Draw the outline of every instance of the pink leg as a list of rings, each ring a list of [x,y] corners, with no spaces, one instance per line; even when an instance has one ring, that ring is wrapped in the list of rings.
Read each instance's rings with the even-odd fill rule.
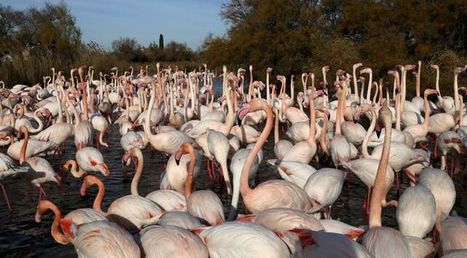
[[[212,170],[212,166],[211,164],[212,160],[211,162],[208,158],[206,161],[207,170],[209,179],[210,179],[212,185],[214,185],[214,176]]]
[[[400,174],[401,173],[397,172],[395,174],[396,179],[395,177],[396,181],[395,179],[396,193],[397,199],[399,199],[400,193],[400,177],[399,179]]]
[[[42,187],[41,185],[39,188],[39,201],[43,200],[42,199],[42,195],[44,195],[45,198],[47,198],[47,194],[46,193]]]
[[[371,195],[372,191],[372,187],[369,187],[367,193],[367,195],[365,199],[364,204],[363,206],[365,214],[368,216],[369,216],[370,207]]]
[[[8,196],[8,195],[5,188],[3,184],[0,183],[0,187],[1,186],[4,197],[9,211],[10,214],[12,210],[12,209]]]
[[[438,156],[438,137],[436,134],[435,140],[434,155],[433,153],[435,160]]]

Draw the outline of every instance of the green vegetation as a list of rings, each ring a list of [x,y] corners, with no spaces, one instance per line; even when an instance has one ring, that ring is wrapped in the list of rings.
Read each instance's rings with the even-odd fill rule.
[[[377,78],[386,75],[387,69],[392,69],[398,64],[416,63],[420,59],[423,63],[422,86],[434,85],[434,73],[427,64],[440,64],[442,85],[452,85],[453,66],[462,66],[466,63],[467,3],[462,0],[446,0],[442,1],[424,0],[413,1],[391,0],[374,1],[362,0],[347,1],[341,0],[272,0],[268,1],[254,0],[232,0],[222,6],[220,14],[229,25],[228,34],[224,37],[207,36],[200,56],[212,67],[219,67],[225,63],[231,68],[253,64],[257,75],[264,77],[266,67],[272,67],[276,72],[289,75],[311,70],[319,77],[321,65],[330,65],[333,71],[341,68],[350,71],[353,63],[361,62],[366,66],[371,67]]]
[[[172,41],[164,44],[164,38],[162,34],[147,46],[140,45],[136,39],[123,37],[114,41],[111,50],[106,50],[94,42],[82,43],[81,32],[65,3],[53,4],[47,3],[41,8],[33,8],[21,11],[0,4],[0,79],[10,85],[18,83],[33,84],[41,81],[43,75],[48,74],[51,67],[64,71],[83,63],[92,64],[98,70],[108,70],[115,65],[126,69],[132,64],[136,69],[159,61],[165,64],[177,64],[181,68],[192,69],[203,63],[218,71],[223,64],[227,64],[231,70],[253,64],[255,75],[262,80],[267,67],[274,67],[274,72],[289,75],[303,72],[314,72],[320,81],[320,66],[331,65],[331,72],[341,68],[350,71],[353,63],[362,62],[373,69],[376,79],[386,75],[387,70],[398,64],[416,63],[417,59],[423,61],[422,87],[434,86],[434,73],[428,64],[439,64],[441,69],[441,85],[449,89],[452,84],[453,68],[466,64],[467,4],[464,0],[423,0],[413,1],[391,0],[374,1],[362,0],[349,1],[339,0],[231,0],[222,6],[220,14],[227,23],[229,32],[223,37],[208,35],[197,53],[184,44]],[[413,85],[413,75],[408,84]],[[462,75],[461,84],[467,80]]]

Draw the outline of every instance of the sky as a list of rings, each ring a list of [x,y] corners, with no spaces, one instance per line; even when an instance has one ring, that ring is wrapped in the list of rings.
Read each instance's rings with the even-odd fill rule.
[[[220,37],[226,33],[226,25],[219,15],[221,5],[229,0],[64,0],[76,20],[76,25],[81,28],[83,42],[93,41],[110,50],[112,41],[121,37],[135,38],[141,45],[145,46],[154,41],[158,43],[160,33],[164,34],[164,43],[174,40],[181,43],[185,43],[195,51],[201,46],[204,38],[210,33]],[[45,2],[54,3],[59,3],[61,0],[2,0],[2,5],[8,5],[15,9],[21,10],[33,7],[43,8]]]

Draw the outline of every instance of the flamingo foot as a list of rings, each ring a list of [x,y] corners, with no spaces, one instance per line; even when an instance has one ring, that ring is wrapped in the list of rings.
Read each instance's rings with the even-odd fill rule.
[[[8,195],[5,188],[3,184],[0,183],[0,185],[2,189],[3,194],[5,199],[5,201],[7,205],[9,213],[11,214],[12,210],[12,208],[9,200]]]

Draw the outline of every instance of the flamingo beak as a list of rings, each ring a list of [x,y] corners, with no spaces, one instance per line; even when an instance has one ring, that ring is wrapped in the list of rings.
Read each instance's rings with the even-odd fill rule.
[[[35,215],[35,219],[36,223],[40,223],[41,221],[41,214],[39,210],[39,206],[37,206],[37,209]]]
[[[131,159],[130,159],[131,157],[129,153],[125,153],[125,154],[122,159],[122,164],[125,166],[129,166],[131,163]]]
[[[175,159],[177,166],[180,164],[180,160],[182,156],[182,152],[181,151],[177,151],[175,155]]]
[[[249,112],[249,105],[247,104],[243,106],[239,111],[239,112],[238,116],[240,120],[244,120],[243,119]]]
[[[100,170],[104,176],[108,176],[110,173],[110,171],[108,167],[105,163],[101,163],[97,165],[99,166],[103,169],[101,170]]]

